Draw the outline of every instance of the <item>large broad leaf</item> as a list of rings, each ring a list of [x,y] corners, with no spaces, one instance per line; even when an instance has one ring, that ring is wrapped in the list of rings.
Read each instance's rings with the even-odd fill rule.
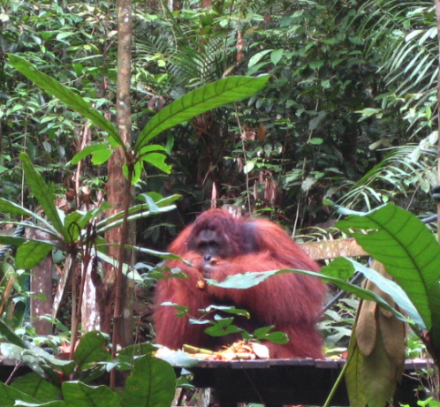
[[[137,407],[141,406],[150,407],[169,407],[174,397],[176,382],[175,374],[173,368],[166,362],[149,355],[138,358],[134,365],[134,370],[127,380],[122,400],[123,407]]]
[[[53,228],[64,237],[67,242],[69,237],[65,234],[63,224],[57,210],[55,203],[55,197],[48,185],[45,182],[42,176],[36,171],[27,155],[22,152],[19,157],[23,164],[23,167],[27,182],[32,192],[35,196],[42,207],[48,220],[51,222]]]
[[[16,266],[20,269],[29,270],[39,264],[42,260],[46,258],[51,251],[53,246],[48,244],[37,241],[28,241],[18,247],[16,257]]]
[[[26,348],[28,347],[28,343],[22,339],[5,323],[0,319],[0,333],[3,337],[7,339],[7,341],[17,346],[22,348]]]
[[[420,314],[428,330],[431,328],[433,313],[438,313],[440,309],[440,293],[439,289],[440,271],[440,247],[432,234],[420,220],[410,213],[392,204],[388,204],[361,216],[357,215],[350,215],[346,220],[338,222],[337,226],[348,235],[353,236],[360,245],[377,260],[384,264],[386,270],[404,290]],[[435,321],[440,321],[436,316]]]
[[[47,233],[52,234],[56,234],[56,230],[52,226],[47,220],[35,213],[21,206],[14,203],[3,198],[0,198],[0,213],[7,213],[15,215],[21,215],[25,217],[32,217],[36,219],[43,224],[47,226],[50,229],[48,230],[42,228],[39,228]],[[4,223],[20,226],[30,227],[36,227],[23,222],[8,222],[1,222]]]
[[[40,72],[31,64],[22,58],[12,54],[7,54],[11,64],[24,75],[45,91],[56,97],[68,106],[83,116],[89,119],[97,126],[106,132],[112,141],[113,146],[119,145],[124,147],[123,141],[115,127],[111,122],[107,120],[104,116],[78,95],[74,93],[68,88],[46,74]]]
[[[3,198],[0,198],[0,212],[5,213],[14,214],[12,215],[34,216],[33,212],[21,206],[14,203]]]
[[[14,407],[16,400],[22,400],[31,403],[37,403],[39,401],[29,396],[25,393],[14,388],[6,385],[4,383],[0,383],[0,405],[3,407]]]
[[[109,342],[109,338],[102,333],[97,331],[87,333],[82,337],[76,350],[74,356],[78,366],[78,370],[83,369],[85,365],[92,363],[100,362],[109,360],[111,357],[111,355],[107,348]]]
[[[105,221],[102,221],[97,224],[98,233],[102,234],[108,230],[118,226],[122,224],[123,220],[121,217],[124,214],[121,212],[113,216],[112,219],[117,218],[121,218],[113,222],[110,222],[110,218],[107,219],[108,224],[105,224]],[[155,212],[147,211],[142,212],[131,215],[126,219],[129,221],[134,221],[138,219],[145,218],[153,214],[158,213],[162,213],[170,211],[175,209],[175,205],[171,205],[164,207],[158,208]],[[132,211],[130,208],[130,214]]]
[[[26,238],[20,237],[9,236],[3,235],[0,234],[0,244],[5,245],[9,245],[17,247],[26,242]]]
[[[92,219],[96,219],[100,214],[112,206],[104,201],[98,208],[88,210],[87,212],[81,211],[74,211],[70,213],[65,217],[64,222],[64,229],[68,236],[70,241],[74,241],[78,239],[82,232],[83,234],[87,226],[91,221]]]
[[[124,263],[122,269],[123,274],[128,278],[141,282],[143,281],[142,277],[139,274],[137,270]],[[115,259],[104,253],[105,252],[98,251],[96,254],[101,260],[106,262],[116,269],[119,267],[119,262]],[[126,248],[129,247],[127,244]],[[96,246],[99,248],[99,245]]]
[[[29,373],[24,376],[20,377],[14,381],[11,385],[14,388],[23,392],[41,402],[49,402],[61,398],[61,393],[60,389],[49,382],[39,375],[35,373]]]
[[[181,257],[172,253],[166,252],[160,252],[155,250],[137,246],[129,245],[125,246],[131,250],[146,254],[157,257],[162,259],[173,260],[181,260]]]
[[[232,76],[227,78],[222,79],[202,87],[191,92],[178,99],[163,109],[153,117],[142,131],[137,140],[134,149],[139,152],[150,140],[163,131],[203,113],[224,104],[248,97],[264,87],[270,76],[263,76],[255,78],[249,77]]]
[[[121,407],[121,406],[115,393],[107,386],[89,386],[79,382],[65,382],[62,386],[62,390],[64,398],[68,406],[95,407]]]
[[[2,356],[23,363],[42,376],[45,372],[47,376],[51,378],[53,382],[59,381],[61,372],[67,375],[71,374],[75,366],[75,362],[71,361],[58,359],[41,348],[24,342],[21,344],[14,333],[8,332],[9,328],[4,328],[4,324],[0,319],[0,333],[7,338],[9,342],[4,342],[0,344],[0,349]]]
[[[181,198],[181,195],[175,194],[164,198],[160,196],[157,201],[151,199],[150,195],[154,195],[154,193],[145,194],[147,193],[138,195],[138,199],[144,199],[146,202],[146,204],[141,204],[135,205],[129,208],[129,215],[134,213],[136,217],[131,220],[135,220],[141,217],[146,217],[157,213],[166,212],[174,209],[177,207],[175,205],[171,205],[172,203]],[[96,224],[99,234],[109,229],[109,224],[114,221],[119,220],[121,221],[124,215],[123,210],[101,221]],[[117,226],[119,224],[116,224],[111,227]],[[129,218],[130,221],[130,215]]]
[[[140,156],[143,161],[148,163],[154,166],[160,170],[168,174],[172,173],[171,172],[172,166],[165,163],[166,155],[159,153],[153,152],[155,153],[150,153]]]
[[[390,296],[403,312],[417,325],[419,329],[426,330],[427,328],[424,321],[412,302],[410,300],[404,290],[392,280],[383,276],[377,271],[371,268],[369,268],[354,260],[349,258],[341,258],[338,260],[343,260],[352,263],[356,270],[360,272],[377,286],[381,290]],[[330,264],[331,267],[335,261]]]
[[[110,149],[109,148],[108,144],[104,143],[97,143],[99,144],[94,144],[87,146],[81,150],[81,151],[74,155],[74,156],[71,160],[71,164],[76,164],[81,160],[88,156],[89,155],[95,156],[96,155],[98,156],[103,153],[108,156],[111,155],[112,150]],[[93,157],[92,159],[92,163],[96,165],[97,165],[95,161],[96,161]],[[108,150],[111,150],[111,151],[109,153]]]
[[[346,363],[345,370],[345,378],[350,405],[352,407],[365,407],[366,403],[366,398],[361,378],[361,372],[364,359],[357,346],[355,330],[353,330],[348,350],[349,358]]]
[[[71,407],[66,404],[64,400],[50,401],[51,402],[41,403],[36,404],[34,403],[27,403],[23,401],[19,400],[14,404],[14,407]]]
[[[362,299],[374,301],[378,303],[383,307],[391,311],[399,320],[406,321],[407,319],[398,311],[388,304],[385,300],[375,293],[350,283],[344,279],[334,277],[335,273],[332,275],[304,270],[284,269],[264,272],[249,272],[241,274],[229,275],[222,283],[212,279],[206,279],[208,284],[223,288],[246,289],[254,286],[273,276],[278,274],[294,272],[301,274],[320,278],[325,282],[331,282],[343,290],[354,294]],[[349,267],[354,271],[355,269],[349,260],[341,258],[334,261],[335,265],[335,269],[341,267],[342,262],[344,262],[343,268]],[[385,279],[378,275],[374,282],[383,290],[388,288],[381,284]],[[391,288],[393,283],[387,282],[386,285]],[[375,270],[370,270],[372,274]],[[332,267],[330,264],[327,269]]]

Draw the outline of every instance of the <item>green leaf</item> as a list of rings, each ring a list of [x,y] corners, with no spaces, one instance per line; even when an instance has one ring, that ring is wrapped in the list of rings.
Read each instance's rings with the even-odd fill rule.
[[[107,386],[89,386],[81,382],[64,382],[62,386],[62,392],[65,400],[68,406],[77,407],[122,407],[115,393]],[[139,406],[145,405],[147,404],[139,404]]]
[[[318,69],[324,65],[324,61],[320,60],[316,61],[313,61],[309,63],[310,68],[313,69]]]
[[[133,170],[131,182],[132,185],[136,185],[139,180],[140,180],[143,168],[143,165],[141,160],[139,160],[135,162],[133,166]],[[127,164],[123,163],[123,173],[127,180],[128,178],[129,180],[129,173]]]
[[[181,199],[182,196],[178,194],[174,194],[163,198],[156,201],[157,206],[162,207],[167,206],[171,204],[180,199]],[[152,194],[153,193],[149,193],[150,197]]]
[[[255,166],[255,161],[251,160],[248,160],[243,169],[243,172],[246,174],[250,173],[254,168]]]
[[[363,357],[363,362],[361,368],[361,378],[363,387],[363,391],[366,397],[366,402],[369,407],[383,407],[391,400],[395,392],[396,386],[396,378],[392,373],[394,369],[383,344],[381,332],[379,329],[379,331],[376,344],[371,354]]]
[[[93,363],[105,361],[109,360],[111,357],[111,355],[107,348],[109,342],[109,338],[101,332],[96,331],[92,331],[85,334],[81,339],[75,352],[74,358],[77,363],[79,369],[84,369],[84,366]]]
[[[252,334],[258,338],[263,337],[269,333],[273,328],[274,330],[274,325],[270,326],[268,326],[256,329]]]
[[[87,226],[91,220],[95,218],[108,209],[112,206],[106,202],[103,202],[98,208],[92,209],[86,212],[80,211],[76,211],[72,212],[65,217],[64,222],[64,228],[65,232],[69,237],[70,241],[76,241]]]
[[[248,64],[248,68],[250,68],[257,64],[266,54],[273,51],[272,49],[268,49],[260,52],[252,56],[249,60]]]
[[[7,339],[8,342],[17,346],[21,348],[27,348],[28,344],[24,341],[13,331],[11,329],[6,323],[5,324],[1,318],[0,320],[0,335]]]
[[[152,196],[151,197],[149,193],[141,193],[143,194],[139,194],[137,198],[140,200],[140,199],[144,199],[149,208],[150,212],[155,213],[159,212],[159,207],[156,203]]]
[[[284,53],[284,49],[279,49],[272,51],[271,56],[271,60],[274,65],[277,65],[278,63],[281,59]]]
[[[136,281],[142,282],[143,280],[142,278],[136,270],[124,263],[122,271],[125,276]],[[98,251],[97,255],[101,260],[106,262],[110,264],[113,267],[117,269],[119,264],[119,262],[115,259],[102,252]]]
[[[257,336],[259,339],[268,341],[279,344],[284,344],[289,342],[289,338],[287,334],[283,332],[277,331],[276,332],[272,332],[267,334],[263,336]]]
[[[440,247],[432,234],[420,220],[409,212],[402,209],[392,204],[388,204],[361,216],[349,216],[346,220],[338,222],[336,226],[349,235],[354,237],[361,246],[376,259],[384,264],[387,271],[405,291],[421,316],[428,330],[431,328],[432,323],[431,312],[440,309],[440,293],[438,289],[438,283],[440,279]]]
[[[27,270],[31,269],[37,265],[44,259],[48,256],[51,251],[53,246],[41,242],[35,241],[28,241],[18,247],[16,257],[16,266],[21,269]]]
[[[211,305],[206,308],[205,308],[204,312],[210,313],[213,310],[218,310],[223,312],[221,313],[226,313],[245,317],[250,320],[250,313],[246,310],[242,309],[238,309],[234,306],[216,305]]]
[[[21,400],[18,400],[14,406],[17,407],[71,407],[66,404],[64,400],[50,401],[52,402],[42,403],[28,403]]]
[[[163,146],[154,144],[155,145],[148,145],[142,148],[139,152],[139,156],[141,157],[145,154],[155,151],[163,151],[167,152],[168,150],[164,147]]]
[[[68,236],[64,234],[63,224],[58,213],[58,211],[54,203],[55,201],[55,197],[51,190],[45,182],[42,176],[36,171],[27,155],[22,152],[19,157],[23,164],[23,167],[27,182],[31,190],[44,210],[46,216],[51,223],[52,227],[65,238],[66,242],[68,241]]]
[[[151,119],[139,135],[134,148],[136,151],[140,151],[150,140],[163,131],[203,113],[224,104],[248,97],[264,87],[270,76],[261,76],[256,78],[233,76],[225,78],[195,90],[183,96],[164,108]]]
[[[0,198],[0,212],[4,213],[8,213],[13,215],[17,215],[21,216],[22,215],[27,217],[28,216],[34,216],[33,212],[21,206],[14,203],[3,198]]]
[[[64,229],[68,236],[70,241],[76,241],[80,235],[81,231],[84,226],[78,223],[82,217],[81,213],[77,211],[73,211],[75,212],[70,213],[65,217],[64,222]]]
[[[141,343],[130,345],[124,348],[119,351],[119,356],[124,356],[129,358],[132,360],[135,356],[139,356],[152,353],[153,352],[157,351],[157,347],[152,344],[148,342],[143,342],[145,343]]]
[[[333,260],[329,265],[322,267],[321,273],[326,275],[339,278],[343,280],[347,280],[353,276],[355,269],[352,263],[348,262],[345,258],[340,257]]]
[[[0,244],[7,245],[11,245],[17,247],[21,245],[25,242],[26,242],[26,238],[10,236],[1,235],[0,233]]]
[[[172,253],[164,252],[160,252],[155,250],[137,246],[130,245],[129,247],[134,251],[136,251],[150,255],[155,256],[159,258],[170,260],[181,260],[181,257]]]
[[[213,322],[213,325],[205,329],[204,332],[211,336],[217,337],[224,336],[230,334],[242,332],[244,330],[232,324],[234,322],[234,318],[220,318]]]
[[[97,126],[106,132],[110,138],[114,141],[114,146],[119,145],[125,148],[123,141],[115,127],[111,122],[107,120],[104,116],[78,95],[74,93],[68,88],[46,74],[40,72],[31,64],[24,59],[12,54],[7,54],[11,64],[24,75],[45,91],[56,97],[72,109],[93,122]]]
[[[102,233],[114,227],[121,225],[123,221],[122,219],[118,219],[117,221],[112,222],[105,225],[104,224],[100,222],[98,232]],[[128,221],[132,221],[150,216],[153,213],[150,211],[146,211],[131,215],[128,217]],[[174,209],[175,209],[175,205],[172,205],[164,207],[160,207],[157,212],[153,212],[156,213],[162,213],[170,211]]]
[[[283,332],[278,331],[270,332],[271,330],[275,328],[275,326],[267,326],[269,327],[264,327],[257,329],[253,332],[253,336],[258,339],[261,340],[266,340],[275,343],[283,344],[289,342],[289,338],[287,334]]]
[[[176,383],[174,369],[166,362],[150,355],[146,355],[136,360],[132,374],[128,377],[122,399],[122,403],[123,407],[137,407],[142,406],[169,407],[173,401]]]
[[[47,229],[36,225],[25,222],[15,222],[11,221],[5,222],[0,222],[0,224],[9,224],[11,225],[28,227],[40,230],[50,235],[54,238],[58,238],[56,231],[48,221],[43,217],[21,206],[0,197],[0,213],[7,213],[27,217],[32,217],[39,221],[47,227]]]
[[[39,375],[35,373],[30,373],[16,379],[12,382],[11,386],[16,389],[21,391],[41,402],[48,402],[61,398],[61,393],[60,389],[49,382]]]
[[[12,340],[17,341],[16,335],[13,333],[9,333],[8,339],[10,343],[5,342],[0,344],[1,354],[6,357],[20,362],[27,365],[36,372],[42,375],[45,373],[54,381],[59,380],[59,371],[63,372],[66,375],[71,374],[75,366],[74,361],[70,361],[58,359],[41,348],[25,343],[19,344],[21,343],[12,342]],[[4,335],[7,330],[2,326],[1,319],[0,321],[1,334]]]
[[[406,318],[399,312],[392,307],[377,294],[369,290],[357,286],[350,283],[349,282],[332,276],[305,270],[283,269],[264,272],[248,272],[241,274],[229,275],[222,283],[212,279],[206,279],[207,283],[216,287],[240,289],[246,289],[254,286],[260,283],[274,275],[293,272],[305,275],[316,277],[321,279],[325,282],[330,282],[347,292],[353,293],[362,299],[374,301],[386,309],[391,311],[398,319],[407,322]],[[350,259],[346,259],[346,261],[351,261]]]
[[[351,407],[366,407],[366,397],[363,388],[361,377],[361,371],[364,357],[359,350],[356,342],[355,331],[354,331],[350,340],[349,353],[349,358],[346,363],[345,378],[350,405]]]
[[[15,407],[15,400],[22,400],[28,402],[38,403],[39,401],[29,396],[25,393],[5,384],[0,382],[0,398],[2,407]]]
[[[390,295],[403,312],[408,315],[421,329],[426,330],[426,327],[424,321],[412,302],[410,300],[404,290],[392,280],[385,277],[375,270],[367,267],[356,261],[350,258],[341,258],[335,260],[343,260],[354,265],[356,270],[362,273],[380,289]],[[330,266],[335,262],[333,261]]]
[[[114,150],[111,148],[106,148],[108,149],[104,149],[97,151],[95,151],[92,155],[92,161],[91,159],[92,164],[96,165],[100,165],[108,161],[112,155]]]
[[[154,166],[160,170],[168,174],[172,173],[171,172],[172,166],[165,163],[166,155],[159,153],[150,153],[145,155],[144,155],[140,158],[144,161]]]
[[[75,154],[71,161],[71,164],[77,164],[79,161],[83,159],[89,155],[94,155],[104,151],[109,150],[109,148],[108,144],[104,143],[99,143],[101,144],[95,144],[87,146],[79,152]]]
[[[220,283],[215,280],[211,279],[206,279],[207,283],[210,285],[216,286],[224,288],[247,289],[254,286],[259,284],[264,281],[268,278],[279,273],[276,271],[268,271],[259,273],[249,272],[241,274],[237,274],[228,276],[225,280]]]

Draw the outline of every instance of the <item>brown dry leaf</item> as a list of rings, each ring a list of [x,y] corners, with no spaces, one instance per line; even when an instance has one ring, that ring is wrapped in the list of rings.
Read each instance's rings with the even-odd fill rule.
[[[360,355],[358,370],[360,368],[360,384],[367,403],[371,407],[382,407],[393,397],[397,383],[401,378],[403,370],[405,354],[405,344],[406,328],[404,323],[396,318],[390,311],[382,309],[377,303],[370,301],[362,301],[358,312],[355,335]],[[385,299],[391,306],[395,306],[393,299],[381,290],[371,281],[367,281],[366,287]],[[383,265],[374,260],[371,268],[377,271],[386,278],[392,278],[387,274]]]
[[[373,301],[362,301],[359,306],[358,317],[356,325],[356,332],[357,340],[360,352],[365,356],[367,356],[371,354],[373,350],[376,343],[376,339],[377,325],[376,316],[377,304]],[[366,287],[368,289],[368,282]]]
[[[264,142],[266,139],[266,131],[265,127],[263,123],[260,123],[258,129],[258,139],[260,142]]]
[[[381,333],[381,337],[386,352],[390,360],[392,370],[395,374],[394,380],[400,381],[404,366],[405,358],[405,346],[406,328],[403,322],[398,320],[394,317],[388,318],[379,313],[379,325]]]
[[[236,61],[239,62],[242,60],[243,56],[244,41],[243,40],[242,32],[243,31],[239,30],[237,32],[237,45],[236,43],[237,50]]]
[[[396,381],[396,367],[393,361],[388,356],[385,350],[385,347],[382,341],[382,335],[378,329],[377,341],[372,353],[368,356],[364,358],[361,370],[361,377],[363,389],[369,407],[381,407],[385,406],[387,402],[391,400],[395,392],[397,382]]]

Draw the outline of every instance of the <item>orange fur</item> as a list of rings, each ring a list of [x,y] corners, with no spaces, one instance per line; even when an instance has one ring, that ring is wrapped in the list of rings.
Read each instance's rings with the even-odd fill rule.
[[[237,334],[214,338],[204,333],[205,325],[192,325],[188,323],[188,317],[177,318],[174,308],[161,306],[161,302],[170,301],[189,307],[191,316],[200,317],[198,310],[211,304],[222,305],[234,305],[238,308],[247,309],[251,315],[251,319],[239,318],[235,323],[251,333],[256,329],[264,326],[275,325],[275,329],[288,333],[290,342],[284,345],[267,343],[272,358],[305,357],[322,358],[322,339],[316,327],[320,317],[326,289],[320,279],[295,273],[287,273],[271,277],[258,285],[246,290],[207,286],[202,289],[198,288],[197,283],[203,277],[212,278],[222,282],[227,276],[247,272],[258,272],[289,268],[319,271],[319,266],[308,256],[302,250],[283,229],[269,221],[260,219],[235,219],[227,211],[213,210],[204,213],[191,225],[186,228],[170,246],[170,251],[179,255],[192,262],[195,267],[190,267],[179,261],[168,261],[167,266],[171,268],[179,268],[188,275],[188,279],[173,278],[159,281],[157,287],[155,321],[157,342],[174,349],[181,348],[185,343],[214,350],[237,339]],[[219,258],[214,261],[205,261],[201,255],[187,249],[201,231],[208,229],[213,230],[226,237],[232,248],[231,257]]]

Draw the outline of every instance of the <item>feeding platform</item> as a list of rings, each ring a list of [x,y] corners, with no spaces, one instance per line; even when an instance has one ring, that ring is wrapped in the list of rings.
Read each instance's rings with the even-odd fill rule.
[[[193,367],[184,367],[194,375],[192,383],[197,387],[204,388],[209,387],[215,390],[216,397],[221,405],[250,402],[277,405],[291,404],[296,405],[323,405],[331,391],[343,367],[346,360],[283,359],[270,359],[268,360],[198,361]],[[417,406],[416,390],[420,383],[414,373],[433,365],[424,360],[406,360],[404,373],[395,393],[394,401],[412,406]],[[330,405],[345,406],[350,406],[344,379],[337,388]],[[178,364],[173,365],[178,368]]]

